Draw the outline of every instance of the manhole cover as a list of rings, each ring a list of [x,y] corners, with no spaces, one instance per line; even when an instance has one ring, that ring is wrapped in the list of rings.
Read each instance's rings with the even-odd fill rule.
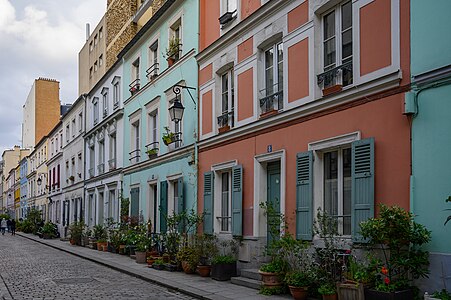
[[[53,279],[53,281],[57,284],[78,284],[89,283],[95,281],[95,279],[91,278],[64,278],[62,279]]]

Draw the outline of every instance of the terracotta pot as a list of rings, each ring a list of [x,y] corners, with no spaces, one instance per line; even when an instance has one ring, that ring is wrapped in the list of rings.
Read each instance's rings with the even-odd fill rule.
[[[107,242],[97,242],[97,250],[100,251],[106,251],[108,250],[107,246]]]
[[[337,294],[333,294],[329,295],[322,295],[322,299],[325,300],[337,300]]]
[[[197,265],[197,270],[198,274],[202,277],[209,277],[210,275],[211,270],[211,266],[205,265],[199,265],[198,267]]]
[[[193,274],[195,270],[195,268],[194,268],[190,265],[188,261],[182,261],[182,267],[183,271],[187,274]]]
[[[289,286],[290,292],[294,299],[297,300],[303,300],[307,299],[308,293],[308,287],[299,287]]]
[[[269,288],[275,287],[282,286],[283,282],[281,277],[280,279],[280,273],[261,272],[260,270],[258,271],[262,278],[263,285],[266,287],[271,287]]]
[[[175,59],[171,57],[168,57],[167,60],[169,68],[170,67],[175,63]]]

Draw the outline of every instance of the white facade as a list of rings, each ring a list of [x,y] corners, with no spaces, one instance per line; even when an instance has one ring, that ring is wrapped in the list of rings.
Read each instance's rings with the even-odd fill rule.
[[[85,146],[86,159],[85,170],[86,177],[85,184],[85,223],[90,227],[97,224],[106,224],[108,218],[119,222],[120,194],[122,186],[123,150],[123,106],[122,91],[123,87],[122,74],[122,65],[118,63],[110,69],[104,77],[91,91],[86,101],[87,122],[86,123]]]
[[[35,83],[33,83],[32,87],[29,93],[26,101],[23,107],[23,115],[22,138],[22,144],[24,148],[33,148],[35,145],[35,129],[36,131],[35,123],[36,125],[35,110],[36,101],[35,96]]]
[[[59,228],[62,227],[62,222],[61,209],[63,200],[61,184],[61,172],[63,164],[63,151],[62,147],[63,145],[62,141],[63,137],[62,122],[59,122],[49,135],[48,142],[49,151],[47,164],[48,170],[48,175],[49,203],[49,218],[51,222],[57,224]]]

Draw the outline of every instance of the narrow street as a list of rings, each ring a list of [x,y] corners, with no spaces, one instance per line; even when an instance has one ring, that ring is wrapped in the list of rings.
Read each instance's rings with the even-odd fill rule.
[[[122,273],[89,261],[18,236],[11,236],[7,232],[4,236],[0,235],[0,299],[114,299],[192,299],[192,298],[179,293]]]

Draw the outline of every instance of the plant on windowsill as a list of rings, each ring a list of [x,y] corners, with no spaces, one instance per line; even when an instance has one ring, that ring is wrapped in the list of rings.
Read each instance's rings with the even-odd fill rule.
[[[147,155],[148,153],[149,159],[152,158],[156,157],[158,153],[158,150],[160,149],[156,148],[152,148],[154,149],[150,149],[146,151]]]
[[[177,58],[177,54],[179,53],[180,47],[180,41],[178,38],[174,37],[172,37],[169,41],[169,46],[166,50],[166,57],[169,67],[170,67],[176,62]]]
[[[170,130],[168,126],[165,126],[164,129],[165,129],[165,133],[162,135],[162,139],[165,145],[167,146],[172,143],[175,142],[175,134],[172,132]]]
[[[376,299],[414,299],[412,285],[414,280],[428,275],[429,253],[421,249],[421,246],[428,243],[431,239],[431,232],[422,225],[415,222],[413,214],[397,206],[388,206],[381,204],[379,218],[372,218],[360,224],[361,232],[363,238],[367,239],[375,257],[374,269],[376,276],[374,283],[375,289],[370,289],[366,292],[365,299],[371,300]]]

